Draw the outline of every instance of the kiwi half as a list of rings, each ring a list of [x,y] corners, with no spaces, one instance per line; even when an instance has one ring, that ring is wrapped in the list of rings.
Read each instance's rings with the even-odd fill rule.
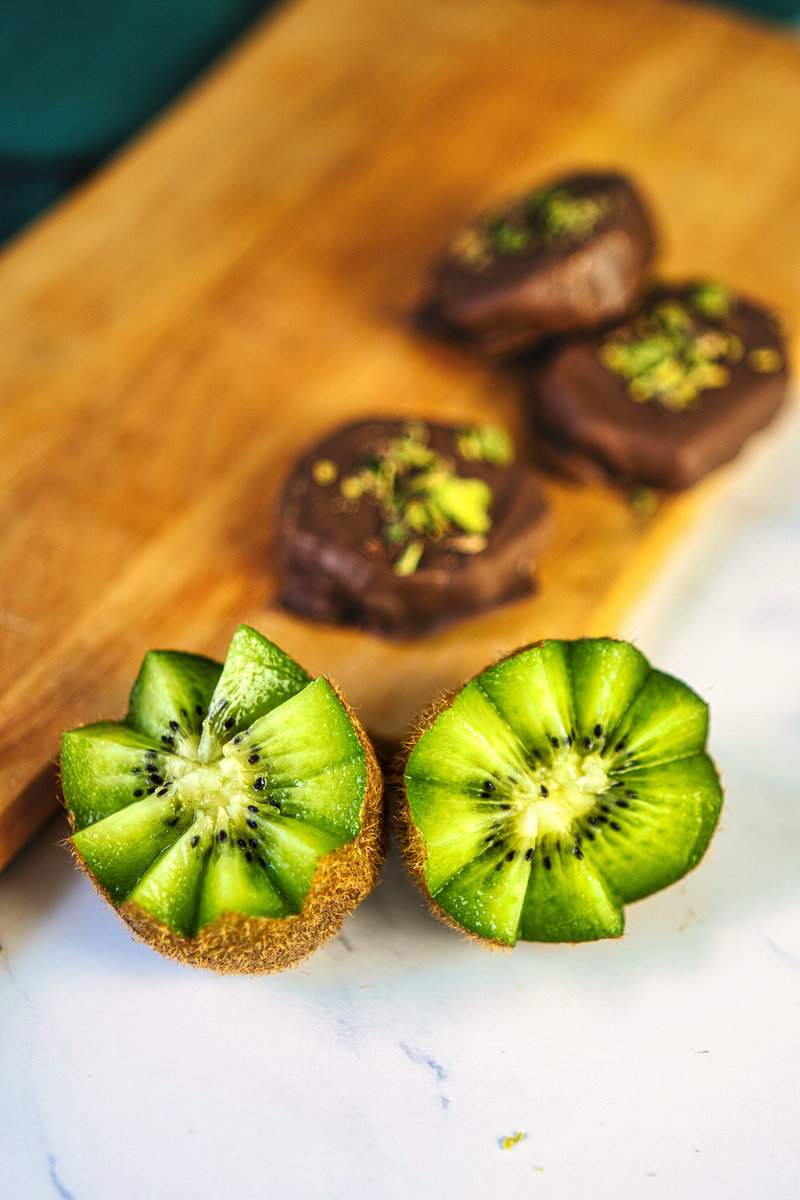
[[[625,905],[657,891],[683,877],[703,856],[719,818],[723,796],[717,770],[707,753],[708,707],[686,684],[657,670],[630,644],[608,638],[571,641],[549,640],[518,650],[481,673],[423,717],[407,752],[398,824],[405,861],[442,919],[464,932],[506,947],[518,941],[577,942],[622,935]]]
[[[163,954],[216,971],[257,973],[281,970],[309,954],[337,931],[343,919],[375,885],[383,858],[382,777],[370,742],[345,700],[323,676],[315,679],[253,628],[239,627],[224,665],[184,652],[151,651],[146,656],[132,691],[125,721],[104,721],[73,730],[63,736],[61,762],[63,795],[73,829],[72,844],[80,864],[136,934]]]

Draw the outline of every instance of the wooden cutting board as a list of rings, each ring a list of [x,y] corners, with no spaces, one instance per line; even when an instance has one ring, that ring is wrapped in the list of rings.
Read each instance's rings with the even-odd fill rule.
[[[360,632],[319,629],[274,608],[273,513],[285,473],[305,443],[349,418],[379,414],[504,421],[520,434],[525,426],[514,381],[416,335],[410,316],[425,290],[430,263],[454,229],[482,206],[561,170],[583,165],[619,166],[636,177],[660,219],[663,269],[670,274],[716,274],[793,314],[800,310],[800,45],[710,10],[649,0],[403,0],[300,0],[258,29],[224,64],[103,173],[8,250],[0,262],[0,440],[3,507],[2,694],[0,701],[0,866],[56,806],[55,761],[63,728],[124,712],[129,688],[147,647],[175,647],[221,656],[242,619],[264,631],[312,671],[332,674],[375,734],[400,739],[419,707],[510,648],[538,637],[610,632],[677,536],[731,471],[644,518],[609,490],[547,485],[557,525],[540,567],[540,595],[410,644],[390,644]]]

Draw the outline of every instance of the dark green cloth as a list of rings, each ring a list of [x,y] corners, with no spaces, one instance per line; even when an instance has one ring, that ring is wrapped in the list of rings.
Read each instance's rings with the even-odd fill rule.
[[[759,18],[779,22],[793,23],[800,26],[800,0],[711,0],[718,7],[725,7],[735,9],[745,14]]]
[[[5,238],[87,174],[152,117],[222,51],[258,15],[270,6],[269,0],[0,0],[0,240]]]

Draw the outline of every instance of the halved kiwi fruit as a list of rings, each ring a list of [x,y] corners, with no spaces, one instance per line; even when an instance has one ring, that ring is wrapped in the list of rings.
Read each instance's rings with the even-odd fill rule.
[[[516,651],[481,673],[423,717],[406,755],[399,823],[405,861],[441,919],[467,933],[503,946],[517,941],[576,942],[618,936],[624,931],[624,905],[673,884],[697,864],[707,848],[721,811],[722,791],[716,768],[706,752],[708,708],[686,684],[657,670],[630,644],[608,638],[571,641],[548,640]]]
[[[279,970],[305,957],[336,932],[343,919],[375,885],[383,858],[382,779],[372,747],[349,705],[323,676],[315,679],[253,628],[239,627],[224,665],[184,652],[149,651],[131,693],[128,714],[123,722],[106,721],[73,730],[63,736],[61,762],[63,794],[73,828],[72,844],[79,861],[133,931],[160,952],[215,971],[259,973]]]

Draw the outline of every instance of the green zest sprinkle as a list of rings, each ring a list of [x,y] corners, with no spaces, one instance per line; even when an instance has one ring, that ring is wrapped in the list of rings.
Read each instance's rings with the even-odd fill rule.
[[[418,568],[428,539],[457,554],[474,554],[487,547],[486,537],[492,526],[490,511],[493,495],[490,486],[482,479],[461,476],[454,470],[454,462],[429,446],[429,431],[424,424],[415,423],[405,426],[401,434],[380,444],[355,472],[341,479],[338,489],[346,502],[370,501],[379,508],[382,520],[381,539],[393,560],[393,572],[400,577],[412,576]],[[464,429],[459,434],[470,452],[464,455],[461,441],[456,441],[462,457],[491,462],[505,462],[513,459],[513,444],[504,429]]]
[[[491,527],[491,519],[488,511],[492,496],[490,486],[483,480],[453,475],[442,480],[438,486],[434,498],[436,503],[452,525],[467,532],[480,534],[488,532]]]
[[[459,429],[456,435],[458,454],[466,461],[480,461],[495,465],[508,465],[514,460],[514,443],[508,431],[501,427],[492,426]]]
[[[485,226],[485,235],[491,247],[499,255],[514,255],[528,248],[532,240],[533,235],[531,229],[522,221],[512,216],[505,217],[501,216],[489,218]]]
[[[566,186],[535,190],[502,211],[486,215],[460,234],[452,246],[453,255],[464,265],[479,271],[484,270],[497,257],[513,257],[529,249],[561,243],[579,244],[590,236],[610,210],[611,202],[607,196],[575,196]]]
[[[747,355],[747,363],[754,372],[761,373],[775,373],[781,370],[783,363],[782,357],[776,349],[769,347],[753,348]]]
[[[335,463],[329,459],[321,459],[314,462],[311,469],[313,478],[316,483],[321,486],[329,486],[336,480],[338,471]]]
[[[689,302],[697,313],[710,320],[720,320],[730,315],[733,299],[731,291],[722,284],[715,281],[704,281],[694,286],[689,293]]]
[[[400,577],[405,577],[414,574],[421,559],[424,548],[424,544],[422,540],[418,539],[409,543],[395,562],[393,570],[396,575]]]
[[[544,240],[550,242],[565,238],[579,242],[589,236],[609,210],[610,202],[607,196],[574,196],[564,186],[534,192],[525,199],[525,207],[529,222],[534,229],[540,230]]]
[[[600,357],[603,364],[626,381],[629,397],[639,403],[653,402],[675,411],[681,411],[693,406],[702,391],[725,386],[730,380],[730,364],[741,359],[743,350],[740,338],[723,330],[704,327],[686,305],[675,299],[656,301],[600,347]],[[695,289],[690,295],[690,305],[696,310]],[[703,288],[710,293],[717,285],[703,284]]]
[[[642,485],[631,489],[628,498],[631,509],[639,516],[652,516],[658,509],[660,503],[658,493],[652,488]]]

